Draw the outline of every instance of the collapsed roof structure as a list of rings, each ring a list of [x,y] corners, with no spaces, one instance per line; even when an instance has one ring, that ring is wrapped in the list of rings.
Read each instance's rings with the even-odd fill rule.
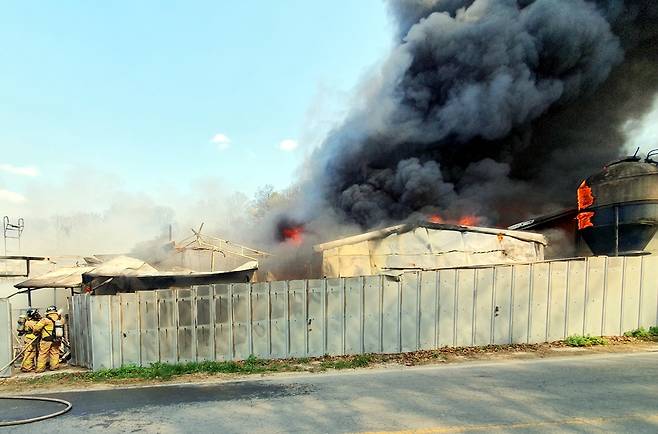
[[[194,235],[178,243],[170,242],[152,252],[154,258],[148,262],[137,258],[124,255],[97,255],[85,257],[85,266],[63,267],[21,282],[13,286],[30,295],[31,291],[46,288],[69,288],[73,292],[77,289],[99,295],[148,290],[220,283],[250,282],[259,266],[258,259],[269,256],[268,253],[253,249],[221,239],[201,234],[202,225],[198,230],[193,230]]]

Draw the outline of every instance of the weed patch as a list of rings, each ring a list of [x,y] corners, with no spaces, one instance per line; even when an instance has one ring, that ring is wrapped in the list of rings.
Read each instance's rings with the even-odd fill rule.
[[[592,336],[588,335],[573,335],[564,340],[566,345],[574,347],[585,347],[599,345],[606,345],[608,344],[607,340],[601,337]]]
[[[638,328],[634,330],[628,331],[623,334],[627,337],[632,337],[640,339],[650,339],[658,337],[658,326],[651,326],[648,330],[643,327]]]

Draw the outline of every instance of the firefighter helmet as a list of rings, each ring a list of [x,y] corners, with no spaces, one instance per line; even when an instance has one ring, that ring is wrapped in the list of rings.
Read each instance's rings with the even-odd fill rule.
[[[48,307],[47,308],[45,312],[47,313],[45,314],[53,313],[57,313],[57,307],[54,305],[52,305]]]
[[[36,317],[39,316],[38,310],[35,308],[29,307],[26,312],[26,316],[31,319]]]

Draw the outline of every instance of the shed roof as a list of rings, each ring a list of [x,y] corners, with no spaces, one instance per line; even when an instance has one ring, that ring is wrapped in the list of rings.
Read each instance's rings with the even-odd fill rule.
[[[159,273],[156,269],[144,261],[136,258],[125,256],[118,256],[93,268],[84,274],[87,276],[94,277],[106,277],[122,275],[125,276],[135,276],[147,274],[155,274]]]
[[[314,250],[319,252],[338,247],[376,239],[382,239],[392,234],[400,234],[411,231],[417,228],[422,227],[433,230],[483,233],[495,235],[502,235],[518,239],[523,241],[534,242],[547,245],[548,243],[545,237],[540,234],[530,232],[493,228],[455,225],[434,223],[424,221],[417,223],[409,223],[388,227],[373,231],[316,245],[314,246]]]
[[[92,270],[94,267],[63,267],[49,272],[40,276],[28,279],[15,285],[16,288],[33,288],[37,289],[44,288],[77,288],[82,286],[82,274]]]

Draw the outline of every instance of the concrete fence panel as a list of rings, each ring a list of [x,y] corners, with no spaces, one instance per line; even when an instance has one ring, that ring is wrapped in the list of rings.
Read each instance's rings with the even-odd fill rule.
[[[12,323],[11,316],[11,306],[9,300],[5,299],[0,299],[0,369],[9,364],[13,357],[13,342],[12,331],[15,328]],[[7,377],[11,375],[11,366],[9,366],[0,372],[0,377]]]
[[[493,269],[494,273],[493,294],[494,301],[493,318],[492,343],[511,343],[512,339],[511,335],[512,315],[513,266],[500,266]]]
[[[567,309],[568,301],[567,297],[568,277],[568,262],[555,262],[550,264],[549,273],[548,303],[547,320],[546,328],[547,330],[546,341],[552,341],[561,339],[566,335],[567,321]]]
[[[658,256],[647,256],[642,258],[641,272],[641,276],[639,316],[639,326],[644,326],[653,324],[658,322],[658,290],[655,289],[658,284]]]
[[[435,271],[428,271],[420,273],[419,292],[420,290],[419,301],[419,349],[429,350],[438,346],[438,295],[438,273]]]
[[[457,287],[458,279],[457,270],[446,269],[438,272],[439,289],[438,287],[439,296],[438,339],[438,347],[449,346],[454,346],[456,341],[456,317]]]
[[[442,347],[519,343],[537,343],[562,339],[571,334],[618,335],[635,328],[656,325],[658,316],[658,257],[646,256],[622,258],[601,257],[537,263],[529,265],[511,265],[403,273],[398,276],[374,276],[247,284],[222,284],[175,290],[161,290],[113,296],[75,295],[71,301],[71,329],[75,363],[96,369],[157,362],[180,362],[214,360],[242,360],[254,355],[264,358],[278,358],[371,353],[394,353]],[[5,305],[0,304],[0,322],[4,321]],[[0,335],[0,345],[4,345],[4,335]]]

